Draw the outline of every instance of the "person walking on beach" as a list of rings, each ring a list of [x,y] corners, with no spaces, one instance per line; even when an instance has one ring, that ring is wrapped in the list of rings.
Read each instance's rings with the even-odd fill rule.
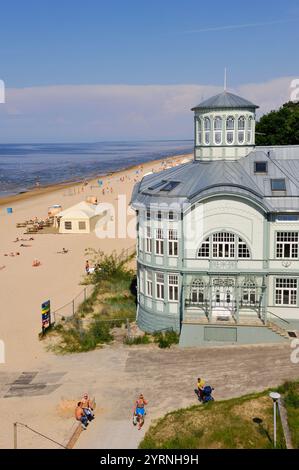
[[[91,274],[90,273],[90,267],[89,262],[87,259],[85,266],[85,270],[87,275]]]
[[[84,412],[82,408],[82,403],[80,402],[78,402],[75,411],[75,416],[76,420],[81,422],[82,428],[82,429],[86,430],[88,422],[88,419]]]
[[[144,423],[145,407],[148,403],[148,401],[146,401],[143,395],[144,394],[140,394],[138,399],[136,400],[135,404],[133,417],[136,417],[137,419],[138,425],[138,429],[139,431],[142,427]]]

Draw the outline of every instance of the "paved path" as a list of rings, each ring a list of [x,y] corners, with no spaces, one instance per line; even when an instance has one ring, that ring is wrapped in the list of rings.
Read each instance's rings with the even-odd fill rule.
[[[238,396],[250,392],[261,391],[269,387],[278,385],[285,380],[299,378],[299,365],[292,364],[290,360],[290,345],[280,345],[278,346],[250,346],[203,349],[195,349],[181,350],[177,348],[166,351],[148,348],[130,349],[123,370],[118,372],[116,381],[113,386],[105,391],[106,400],[109,408],[103,417],[94,421],[89,430],[83,433],[77,445],[78,448],[137,448],[140,440],[144,434],[152,419],[162,416],[168,411],[196,403],[195,396],[193,390],[196,378],[200,375],[215,387],[215,399],[223,399]],[[132,400],[141,390],[149,401],[145,430],[139,432],[133,427],[131,422]]]
[[[70,429],[74,422],[72,405],[67,414],[62,414],[58,405],[68,400],[76,401],[86,391],[95,397],[97,405],[96,418],[81,435],[77,444],[77,448],[137,448],[140,440],[151,421],[169,411],[196,403],[196,398],[193,390],[198,376],[202,376],[216,388],[214,393],[216,400],[238,396],[276,386],[286,380],[299,378],[299,364],[293,364],[290,360],[291,348],[287,343],[282,345],[217,347],[208,349],[200,348],[160,350],[155,345],[126,347],[122,345],[113,345],[88,353],[56,357],[49,355],[43,366],[34,370],[18,371],[0,374],[0,409],[5,433],[0,433],[0,447],[12,447],[12,423],[17,420],[25,423],[63,443],[70,437]],[[132,424],[132,415],[134,400],[142,391],[149,403],[145,429],[139,432]],[[30,435],[24,431],[20,437],[20,446],[29,448],[50,447],[50,443]],[[9,406],[10,413],[6,413]]]

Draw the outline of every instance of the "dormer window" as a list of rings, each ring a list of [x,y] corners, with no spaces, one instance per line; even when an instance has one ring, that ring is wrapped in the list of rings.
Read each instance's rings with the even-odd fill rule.
[[[280,178],[282,179],[271,179],[271,190],[274,192],[285,192],[286,190],[286,183],[284,178]]]
[[[255,162],[254,163],[254,173],[257,174],[267,174],[268,169],[267,168],[267,162],[263,161],[257,161]]]

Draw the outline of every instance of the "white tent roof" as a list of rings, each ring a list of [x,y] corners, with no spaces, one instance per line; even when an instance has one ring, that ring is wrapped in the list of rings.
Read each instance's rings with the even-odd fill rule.
[[[88,203],[84,201],[81,202],[71,207],[60,212],[55,216],[58,217],[69,218],[76,219],[88,219],[94,217],[96,214],[96,206],[93,204]]]

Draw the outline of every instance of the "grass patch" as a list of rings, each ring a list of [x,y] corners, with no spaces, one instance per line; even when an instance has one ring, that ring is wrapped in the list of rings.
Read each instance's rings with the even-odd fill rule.
[[[139,447],[143,449],[199,449],[204,448],[213,449],[217,448],[224,449],[244,449],[273,448],[273,407],[267,391],[259,394],[252,394],[240,398],[223,401],[210,402],[204,405],[195,405],[189,408],[179,410],[169,413],[150,427]],[[278,434],[277,439],[278,447],[285,448],[285,444],[281,427],[278,422]]]
[[[292,442],[294,448],[299,449],[299,381],[295,382],[285,382],[282,386],[278,388],[279,393],[283,394],[285,406],[287,410],[289,427],[290,427]]]

